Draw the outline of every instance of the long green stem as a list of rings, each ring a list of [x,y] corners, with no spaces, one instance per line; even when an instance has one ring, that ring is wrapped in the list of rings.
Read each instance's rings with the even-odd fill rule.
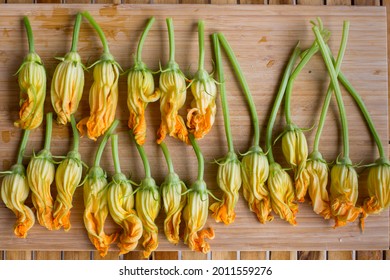
[[[160,146],[163,152],[168,168],[169,173],[174,173],[174,169],[172,160],[167,146],[165,143],[166,142],[162,142],[161,141]]]
[[[45,134],[44,149],[48,151],[50,151],[51,144],[52,132],[52,114],[51,112],[46,114],[46,129]]]
[[[325,100],[323,104],[320,118],[318,127],[316,133],[314,142],[313,147],[313,151],[315,152],[319,152],[319,145],[320,139],[323,129],[325,123],[326,115],[330,104],[331,96],[332,98],[333,87],[331,81],[330,83],[327,90],[327,91]],[[349,28],[349,24],[345,22],[344,21],[342,39],[340,45],[338,53],[337,61],[335,63],[335,70],[337,75],[339,75],[340,70],[342,61],[344,56],[348,39]]]
[[[71,120],[71,124],[73,136],[73,151],[78,152],[79,146],[79,135],[78,130],[76,126],[76,122],[73,114],[72,113],[70,120]]]
[[[268,122],[267,126],[266,135],[266,149],[268,160],[270,164],[275,162],[273,155],[272,148],[272,134],[273,128],[279,108],[281,103],[283,99],[287,84],[290,74],[294,66],[296,60],[299,56],[300,53],[299,42],[298,42],[294,49],[294,50],[291,56],[284,72],[280,86],[275,100],[273,106]]]
[[[218,38],[228,57],[233,67],[235,73],[243,90],[245,96],[249,107],[253,126],[254,133],[253,140],[253,145],[259,145],[260,137],[260,133],[259,122],[255,104],[254,103],[249,87],[241,69],[239,64],[231,47],[222,33],[218,33]]]
[[[204,159],[199,146],[196,140],[192,134],[189,134],[189,138],[191,142],[193,148],[195,152],[198,162],[198,173],[197,180],[202,181],[204,176]]]
[[[80,27],[81,26],[82,14],[80,13],[78,13],[76,17],[76,18],[73,31],[73,35],[71,48],[71,52],[77,52],[77,47],[79,35]]]
[[[202,20],[201,19],[198,23],[198,37],[199,51],[198,70],[203,70],[204,68],[205,53],[204,48],[204,21]]]
[[[22,164],[23,159],[24,155],[24,154],[30,133],[30,130],[23,130],[23,133],[22,140],[19,147],[17,160],[17,164]]]
[[[119,120],[114,120],[110,127],[105,133],[96,153],[94,162],[94,166],[96,167],[100,166],[100,162],[103,152],[108,140],[118,125],[119,124]]]
[[[148,159],[147,158],[144,148],[135,141],[134,136],[132,131],[130,131],[130,134],[135,144],[140,156],[143,163],[144,168],[145,172],[145,178],[151,178],[151,171]]]
[[[23,18],[28,40],[29,50],[30,54],[31,53],[35,52],[34,41],[33,33],[32,30],[30,22],[27,16],[26,16]]]
[[[112,134],[114,135],[111,135],[112,155],[114,163],[114,165],[115,173],[117,174],[121,173],[120,160],[119,161],[118,144],[118,135],[116,134]]]
[[[142,51],[144,43],[145,40],[152,26],[155,21],[155,17],[151,17],[148,21],[146,26],[142,34],[139,42],[137,47],[136,64],[142,62]]]
[[[103,31],[94,19],[90,14],[90,13],[86,11],[81,14],[90,22],[90,23],[96,31],[102,43],[103,47],[103,52],[106,53],[110,53],[106,37],[105,36]]]
[[[225,131],[226,138],[228,146],[228,152],[234,152],[234,147],[232,138],[232,134],[230,124],[230,118],[229,111],[226,94],[226,87],[224,79],[224,75],[220,48],[217,33],[212,35],[213,40],[214,50],[216,62],[216,69],[219,81],[220,81],[219,85],[221,102],[223,114]]]
[[[317,26],[314,26],[313,29],[323,57],[327,68],[331,78],[332,85],[334,89],[339,111],[341,121],[343,138],[343,151],[345,160],[349,161],[349,148],[348,127],[348,123],[346,115],[346,112],[342,98],[340,87],[338,81],[337,75],[335,70],[326,45],[323,39]]]
[[[174,30],[173,22],[172,18],[167,18],[166,21],[168,29],[169,41],[169,63],[173,63],[175,60],[175,47]]]

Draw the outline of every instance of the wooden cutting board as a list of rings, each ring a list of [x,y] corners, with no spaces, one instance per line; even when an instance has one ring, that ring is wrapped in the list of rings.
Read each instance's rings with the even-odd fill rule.
[[[255,100],[263,137],[273,101],[287,60],[294,45],[300,40],[302,48],[308,48],[314,38],[309,21],[319,16],[332,34],[330,46],[336,52],[340,42],[343,19],[351,21],[350,36],[342,70],[363,97],[384,144],[388,141],[386,14],[383,7],[333,7],[287,6],[139,5],[8,5],[0,6],[0,127],[1,132],[0,169],[7,170],[14,162],[22,133],[12,125],[18,115],[18,84],[14,75],[27,51],[27,43],[21,16],[28,14],[34,31],[36,49],[45,63],[49,86],[57,62],[54,57],[63,56],[70,48],[73,23],[77,11],[88,10],[102,27],[108,39],[111,51],[123,68],[128,69],[133,63],[132,58],[141,32],[149,16],[156,16],[156,21],[145,43],[143,57],[150,68],[157,70],[159,61],[166,63],[168,54],[168,41],[165,17],[174,17],[177,61],[185,73],[190,74],[196,72],[198,51],[197,42],[197,21],[202,18],[206,23],[206,35],[222,31],[235,51]],[[367,217],[365,233],[361,233],[358,222],[333,230],[333,221],[326,221],[314,214],[308,202],[299,205],[298,225],[294,227],[276,217],[274,221],[264,225],[259,224],[241,196],[236,209],[237,215],[235,223],[229,226],[218,224],[210,217],[205,227],[215,228],[216,238],[210,242],[212,250],[344,250],[389,249],[389,212]],[[13,213],[0,202],[0,249],[47,250],[93,250],[86,233],[82,220],[83,206],[81,187],[76,192],[71,217],[72,229],[68,232],[47,230],[36,224],[30,231],[27,239],[17,239],[13,234],[12,227],[15,220]],[[292,102],[293,121],[301,127],[311,127],[317,123],[328,80],[323,63],[318,53],[307,65],[295,83]],[[243,153],[250,147],[252,131],[248,109],[240,89],[224,56],[225,71],[235,151]],[[350,129],[351,157],[354,163],[370,163],[377,158],[377,151],[362,117],[352,99],[343,91]],[[120,97],[116,117],[122,121],[118,130],[122,170],[137,182],[144,176],[141,160],[127,134],[126,79],[124,75],[120,80]],[[218,100],[218,111],[212,132],[199,142],[206,161],[205,179],[209,188],[217,197],[222,196],[216,184],[217,165],[212,162],[227,153],[221,108]],[[160,119],[159,104],[150,104],[147,110],[148,136],[145,146],[151,165],[152,173],[157,182],[161,183],[167,170],[163,156],[155,142]],[[177,173],[189,185],[194,181],[197,171],[197,161],[192,148],[172,139],[167,139]],[[321,151],[329,162],[334,160],[341,151],[341,137],[336,104],[332,101],[321,143]],[[80,31],[79,51],[84,64],[90,64],[98,58],[101,52],[101,45],[97,36],[85,20]],[[54,155],[65,155],[70,147],[70,127],[53,126],[52,151]],[[169,244],[163,234],[162,224],[165,214],[161,212],[158,220],[160,244],[158,249],[165,251],[189,249],[182,242],[176,246]],[[26,155],[43,148],[44,126],[32,132]],[[80,144],[83,160],[90,165],[98,144],[84,137]],[[88,92],[92,77],[91,71],[86,73],[86,85],[76,120],[88,115]],[[102,165],[110,176],[114,173],[109,144],[103,156]],[[206,38],[206,67],[211,71],[213,66],[210,39]],[[359,168],[361,172],[359,179],[360,198],[364,197],[367,172]],[[277,161],[286,168],[279,142],[273,147]],[[274,132],[274,138],[283,130],[284,118],[279,114]],[[311,150],[316,128],[305,133]],[[106,226],[107,232],[112,232],[118,227],[109,219]],[[49,95],[46,100],[46,112],[52,111]],[[188,94],[187,107],[193,97]]]

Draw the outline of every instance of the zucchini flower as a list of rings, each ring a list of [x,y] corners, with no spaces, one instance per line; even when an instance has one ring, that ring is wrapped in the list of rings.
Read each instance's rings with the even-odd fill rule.
[[[110,215],[113,219],[122,229],[121,233],[120,233],[118,246],[120,250],[120,254],[125,254],[135,249],[138,243],[138,241],[142,236],[142,221],[138,218],[134,209],[134,193],[131,184],[124,174],[121,172],[118,151],[118,136],[113,134],[111,138],[112,144],[112,148],[115,170],[115,174],[112,178],[112,181],[107,185],[108,191],[107,196]]]
[[[157,101],[160,97],[160,91],[155,91],[153,73],[143,62],[141,56],[143,44],[150,29],[155,19],[153,16],[148,22],[146,27],[141,36],[141,38],[138,44],[137,53],[135,60],[135,65],[129,70],[127,79],[128,91],[127,104],[130,114],[128,123],[128,127],[133,130],[136,142],[140,145],[145,144],[146,132],[145,110],[148,104],[148,103]]]
[[[93,76],[94,81],[90,89],[89,96],[90,116],[82,119],[78,124],[77,127],[82,135],[84,135],[84,126],[86,126],[88,138],[95,140],[106,132],[114,121],[118,100],[118,82],[120,69],[120,65],[115,60],[109,50],[106,38],[102,30],[90,15],[89,13],[85,12],[83,14],[88,20],[98,33],[103,45],[103,53],[98,61],[91,66],[92,68],[94,65]]]
[[[213,228],[203,229],[207,221],[208,215],[209,199],[208,194],[212,194],[208,191],[206,183],[203,178],[204,172],[204,159],[199,147],[193,135],[189,134],[189,138],[197,157],[198,163],[198,175],[196,180],[186,194],[187,196],[187,204],[183,211],[183,219],[185,223],[184,239],[184,243],[188,245],[191,250],[201,252],[207,254],[210,250],[210,246],[206,239],[213,239],[215,235]]]
[[[164,208],[166,215],[164,222],[164,231],[165,235],[170,243],[177,244],[179,241],[179,232],[181,220],[182,210],[186,203],[186,195],[183,194],[188,190],[185,184],[179,177],[175,172],[173,168],[173,164],[166,145],[163,141],[160,145],[163,151],[168,167],[169,172],[164,181],[161,185],[161,194]]]
[[[144,166],[145,174],[145,178],[141,182],[136,192],[135,198],[136,200],[135,205],[138,216],[142,222],[143,226],[143,244],[144,250],[143,254],[145,258],[148,258],[152,252],[156,250],[158,246],[158,228],[155,222],[161,208],[161,199],[158,186],[156,185],[155,181],[151,176],[150,166],[143,147],[139,145],[135,142],[138,151],[142,160]]]
[[[46,72],[40,57],[35,51],[33,35],[30,23],[27,17],[24,17],[24,24],[26,28],[29,46],[29,52],[24,59],[22,64],[17,72],[18,76],[18,82],[20,90],[20,104],[19,119],[13,124],[18,128],[31,130],[37,128],[42,123],[44,112],[44,102],[46,94]]]
[[[103,258],[107,254],[110,244],[114,242],[118,237],[118,233],[116,232],[112,234],[106,234],[104,230],[104,224],[108,215],[109,211],[107,199],[107,181],[105,172],[100,166],[100,160],[105,146],[112,133],[118,125],[119,121],[115,120],[105,134],[100,144],[96,154],[93,166],[89,170],[86,176],[83,187],[84,205],[85,208],[83,217],[85,226],[90,240]]]
[[[193,134],[195,138],[199,139],[204,137],[209,132],[215,121],[216,107],[216,101],[215,103],[217,92],[216,82],[212,77],[204,68],[204,21],[199,21],[198,24],[199,48],[199,57],[198,70],[195,75],[190,84],[190,88],[194,99],[191,103],[191,108],[187,114],[187,124],[189,132]]]
[[[1,191],[1,197],[6,207],[13,211],[17,219],[14,225],[14,234],[20,238],[26,238],[28,230],[35,224],[35,218],[31,209],[24,203],[27,198],[30,190],[28,186],[25,169],[22,163],[24,153],[30,131],[24,129],[22,141],[19,148],[18,158],[16,164],[11,167],[10,171],[1,173],[5,175],[2,182]]]
[[[188,136],[188,132],[184,120],[178,113],[186,101],[186,79],[175,60],[175,51],[174,34],[172,18],[168,18],[167,21],[169,37],[169,59],[167,67],[163,70],[161,72],[159,80],[159,87],[157,91],[160,96],[160,101],[161,123],[157,133],[158,135],[157,143],[160,144],[165,138],[167,134],[176,138],[188,144],[189,143]]]
[[[57,66],[54,73],[51,85],[51,100],[53,108],[57,115],[57,122],[64,125],[70,121],[71,115],[76,112],[83,93],[84,83],[84,67],[81,61],[80,55],[77,52],[77,44],[82,15],[78,12],[76,19],[73,32],[73,37],[71,50],[66,54],[64,58],[57,58],[61,61]]]
[[[76,126],[74,115],[71,115],[71,122],[73,134],[73,150],[68,153],[65,159],[61,161],[56,170],[55,179],[57,194],[56,199],[54,204],[53,217],[54,228],[59,230],[62,226],[66,232],[71,228],[70,219],[70,211],[73,206],[72,203],[74,192],[79,185],[82,177],[83,166],[80,153],[78,152],[79,142],[79,137]]]
[[[47,113],[46,118],[46,130],[44,148],[37,154],[33,155],[27,167],[27,180],[32,193],[32,201],[35,208],[39,224],[50,230],[53,230],[53,199],[51,193],[51,184],[53,183],[55,176],[55,167],[50,148],[52,132],[52,113]]]

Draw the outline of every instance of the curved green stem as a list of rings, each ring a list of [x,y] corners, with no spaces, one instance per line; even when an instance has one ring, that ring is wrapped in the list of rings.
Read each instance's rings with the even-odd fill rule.
[[[174,30],[173,22],[172,18],[167,18],[166,21],[168,29],[169,41],[169,63],[171,63],[175,61],[175,47]]]
[[[17,160],[17,164],[22,164],[23,159],[24,155],[24,154],[28,140],[30,134],[30,130],[23,130],[23,133],[22,140],[19,147]]]
[[[197,180],[202,181],[204,176],[204,159],[199,146],[196,140],[192,134],[189,134],[189,138],[191,142],[193,148],[195,152],[198,162],[198,173]]]
[[[166,142],[162,142],[161,141],[160,146],[163,152],[168,168],[169,173],[174,173],[174,169],[172,160],[167,146],[165,143]]]
[[[318,127],[316,133],[314,142],[313,147],[313,151],[318,153],[319,149],[319,145],[320,139],[323,129],[325,123],[326,115],[330,104],[331,96],[332,98],[333,87],[331,81],[330,83],[327,90],[327,91],[325,100],[323,104],[320,118]],[[337,60],[335,63],[335,70],[337,75],[339,75],[342,61],[344,56],[348,39],[349,25],[344,22],[343,29],[342,38],[339,49]]]
[[[112,134],[114,135],[111,135],[112,155],[114,163],[114,165],[115,173],[117,174],[121,173],[120,160],[119,161],[118,144],[118,135],[116,134]]]
[[[52,114],[51,112],[46,114],[46,129],[45,133],[44,148],[45,150],[50,151],[51,142],[52,134]]]
[[[204,69],[205,52],[204,49],[204,22],[205,21],[202,20],[198,21],[198,38],[199,50],[198,71]]]
[[[226,94],[226,88],[224,79],[224,75],[222,63],[221,52],[218,38],[217,34],[213,34],[212,36],[214,48],[215,57],[216,61],[216,69],[219,81],[220,81],[219,85],[221,102],[223,114],[225,133],[228,146],[228,152],[234,153],[234,147],[232,138],[232,134],[230,124],[230,118],[229,111]]]
[[[86,11],[81,14],[89,21],[90,25],[91,24],[98,34],[103,46],[103,52],[106,53],[110,53],[106,37],[105,36],[103,31],[94,19],[90,14],[90,13]]]
[[[141,33],[141,37],[137,47],[136,64],[142,62],[142,51],[144,43],[145,40],[155,20],[155,17],[151,17],[148,21],[146,26],[142,34]]]
[[[76,17],[75,24],[74,23],[73,35],[71,48],[71,52],[77,52],[77,47],[79,35],[80,27],[82,18],[82,14],[80,13],[78,13]]]
[[[252,96],[245,78],[238,62],[231,47],[222,33],[218,33],[218,38],[228,57],[233,67],[235,73],[243,90],[245,96],[249,107],[252,121],[253,125],[254,134],[253,139],[253,145],[259,145],[260,137],[260,133],[259,122],[255,104],[254,103]]]
[[[102,154],[106,145],[108,140],[118,125],[119,124],[119,120],[114,120],[110,127],[105,133],[96,153],[95,157],[94,164],[93,166],[97,167],[100,166],[100,162]]]
[[[27,16],[26,15],[23,19],[26,30],[28,41],[29,48],[29,52],[31,53],[35,52],[34,41],[33,33],[32,30],[30,22]]]
[[[73,151],[78,152],[79,146],[79,135],[78,130],[76,126],[76,122],[73,114],[72,113],[70,120],[71,120],[71,124],[73,136]]]
[[[294,66],[296,60],[299,56],[300,53],[299,42],[298,42],[294,49],[294,50],[289,60],[283,75],[281,83],[275,100],[273,106],[268,122],[267,126],[266,135],[266,149],[268,160],[270,164],[275,162],[273,155],[272,148],[272,131],[280,105],[283,99],[287,84],[290,74]]]
[[[314,26],[313,29],[323,57],[330,76],[331,78],[332,86],[334,89],[339,111],[341,121],[343,138],[343,149],[344,159],[349,159],[349,148],[348,127],[348,123],[346,115],[346,112],[342,98],[340,87],[338,81],[337,75],[335,70],[326,45],[323,39],[317,26]]]
[[[151,171],[148,159],[147,158],[144,148],[135,141],[134,135],[132,131],[129,132],[135,144],[140,156],[143,163],[144,168],[145,172],[145,178],[151,178]]]

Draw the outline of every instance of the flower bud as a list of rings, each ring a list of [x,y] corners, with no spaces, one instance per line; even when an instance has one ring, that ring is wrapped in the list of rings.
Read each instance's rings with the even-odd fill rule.
[[[270,171],[268,181],[268,188],[270,193],[273,211],[280,216],[280,218],[285,220],[289,222],[290,224],[295,225],[297,224],[295,219],[298,211],[298,205],[293,201],[295,200],[292,180],[288,174],[278,163],[275,162],[270,164]]]
[[[158,188],[155,182],[152,178],[145,178],[141,183],[139,188],[136,193],[136,211],[140,220],[142,221],[143,227],[143,237],[144,239],[142,244],[144,248],[144,252],[143,253],[145,258],[148,258],[153,251],[157,249],[158,245],[158,228],[155,222],[161,207],[161,200]]]
[[[103,258],[107,254],[110,244],[116,240],[118,233],[114,233],[110,235],[107,235],[104,230],[104,225],[109,211],[107,203],[107,182],[105,173],[102,168],[95,166],[90,169],[83,187],[84,189],[84,204],[85,208],[84,213],[84,224],[88,233],[88,237]]]
[[[210,250],[210,244],[204,239],[213,239],[215,235],[213,228],[207,229],[203,229],[207,221],[208,213],[209,201],[206,183],[202,181],[197,180],[191,187],[191,188],[187,193],[187,204],[183,211],[183,219],[185,223],[184,239],[184,243],[187,244],[192,251],[196,251],[204,253],[208,253]]]
[[[46,73],[40,57],[34,52],[30,52],[25,58],[21,66],[18,71],[18,80],[20,91],[20,104],[19,119],[14,123],[16,127],[31,130],[39,127],[43,120],[44,108],[44,102],[46,94]]]
[[[168,174],[161,186],[161,194],[164,208],[166,215],[164,222],[164,229],[165,235],[170,243],[177,244],[179,241],[179,232],[181,220],[181,212],[184,207],[186,203],[186,196],[182,194],[185,193],[187,189],[183,181],[182,182],[177,174],[172,172]]]
[[[132,186],[121,172],[113,176],[113,178],[108,187],[108,192],[107,196],[109,209],[110,214],[114,221],[123,229],[119,237],[119,241],[118,246],[120,250],[120,254],[125,254],[135,249],[138,243],[138,241],[142,236],[142,221],[138,218],[134,209],[134,196]]]
[[[29,194],[30,189],[29,189],[24,166],[20,164],[15,164],[11,169],[10,173],[4,176],[2,183],[1,190],[1,197],[6,207],[13,211],[17,218],[17,219],[14,225],[14,233],[17,237],[22,238],[26,238],[28,230],[33,226],[35,222],[35,218],[33,213],[31,209],[24,204]]]
[[[77,52],[68,52],[57,66],[54,73],[51,85],[51,100],[53,108],[57,115],[57,122],[64,125],[70,121],[70,116],[76,112],[83,93],[84,83],[84,71],[80,56]]]

